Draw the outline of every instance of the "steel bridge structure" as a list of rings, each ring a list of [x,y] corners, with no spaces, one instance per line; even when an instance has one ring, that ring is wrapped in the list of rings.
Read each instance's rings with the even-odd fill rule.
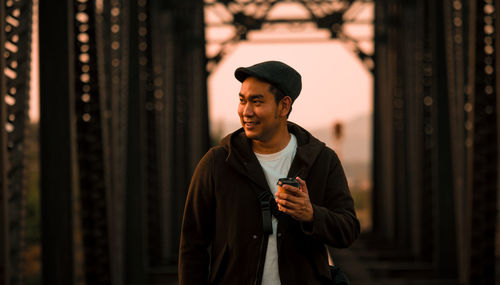
[[[239,42],[256,40],[255,33],[280,27],[296,30],[312,29],[324,31],[323,40],[338,40],[351,50],[374,76],[373,167],[373,228],[348,250],[337,251],[336,260],[356,284],[500,284],[496,271],[498,255],[499,165],[500,91],[496,84],[499,78],[500,0],[215,0],[73,0],[60,2],[41,1],[38,5],[40,76],[40,116],[39,127],[42,284],[60,285],[77,284],[176,284],[179,232],[185,198],[191,175],[199,160],[210,147],[206,78]],[[26,158],[34,151],[29,117],[33,0],[4,0],[0,5],[0,284],[26,284],[26,250],[28,178],[33,169]],[[352,25],[373,26],[373,37],[360,38],[348,32]],[[273,12],[283,5],[292,5],[303,12],[289,18]],[[374,17],[368,20],[358,16],[366,5],[374,5]],[[278,41],[308,41],[312,39],[292,37]],[[223,38],[212,37],[211,29],[222,31]]]

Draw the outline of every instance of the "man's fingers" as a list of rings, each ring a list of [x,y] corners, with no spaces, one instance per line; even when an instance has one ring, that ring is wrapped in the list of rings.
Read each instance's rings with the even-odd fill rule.
[[[289,215],[295,219],[299,220],[303,220],[302,216],[303,218],[305,215],[305,213],[302,208],[301,210],[299,207],[299,209],[287,206],[282,204],[278,204],[278,210],[288,215]]]
[[[297,215],[299,210],[298,211],[297,207],[286,201],[283,203],[278,203],[278,210],[287,214],[294,215],[294,216]]]
[[[299,203],[304,200],[303,193],[299,191],[294,192],[288,191],[284,193],[277,192],[275,195],[277,199],[291,201],[295,203]]]
[[[292,209],[300,207],[300,203],[297,203],[300,201],[294,200],[288,199],[290,200],[281,199],[277,198],[276,201],[277,204],[279,205],[286,206],[284,207]]]
[[[301,192],[308,193],[308,191],[307,187],[306,182],[299,177],[297,175],[296,179],[299,183],[300,185],[300,189],[303,191]]]
[[[282,187],[285,191],[294,195],[298,195],[302,192],[298,189],[300,188],[294,187],[290,185],[285,184],[285,185],[282,186]]]
[[[284,206],[280,204],[278,204],[278,210],[282,212],[287,214],[292,215],[292,211],[293,212],[291,209],[287,208]]]

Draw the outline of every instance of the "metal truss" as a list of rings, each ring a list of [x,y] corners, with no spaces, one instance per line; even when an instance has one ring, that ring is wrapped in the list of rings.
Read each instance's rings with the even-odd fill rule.
[[[74,69],[75,103],[77,151],[79,178],[79,216],[81,223],[81,229],[85,274],[85,279],[88,284],[111,284],[111,278],[109,214],[110,202],[109,165],[106,160],[109,153],[109,146],[106,141],[107,125],[103,123],[103,110],[105,98],[98,80],[98,55],[94,1],[76,0],[72,3],[75,22],[73,26],[75,35],[73,46],[75,56]]]
[[[437,150],[436,147],[437,135],[434,129],[434,125],[436,114],[436,97],[432,90],[436,88],[432,77],[433,63],[434,59],[432,55],[432,50],[433,44],[431,39],[425,35],[431,34],[432,26],[431,21],[424,21],[421,26],[417,31],[417,36],[423,40],[416,42],[416,52],[421,60],[417,64],[417,84],[422,87],[416,93],[420,101],[421,115],[421,125],[419,130],[420,142],[421,163],[419,165],[421,173],[421,207],[429,210],[420,212],[420,217],[423,227],[418,238],[422,247],[426,249],[420,253],[421,258],[426,261],[432,260],[432,254],[436,246],[435,241],[427,237],[435,234],[436,230],[432,222],[435,218],[436,212],[434,206],[436,202],[435,195],[437,182],[435,177],[436,169],[435,159]],[[431,12],[429,6],[425,6],[419,14],[424,18],[430,17]]]
[[[127,124],[128,75],[129,14],[130,1],[118,0],[103,1],[95,7],[94,11],[88,11],[95,13],[95,32],[97,72],[93,80],[98,82],[98,90],[100,95],[101,121],[103,133],[102,140],[104,147],[103,157],[104,167],[103,178],[108,189],[108,201],[107,205],[109,236],[109,249],[111,253],[109,257],[112,284],[124,284],[123,268],[125,263],[124,242],[123,234],[125,225],[125,208],[124,204],[125,198],[125,187]]]
[[[162,217],[162,209],[167,206],[162,203],[162,192],[166,187],[162,183],[162,172],[166,171],[162,167],[161,142],[164,135],[165,100],[162,88],[163,82],[161,75],[162,65],[157,61],[158,50],[154,50],[153,43],[153,22],[154,14],[152,10],[155,5],[152,1],[138,1],[136,15],[146,15],[138,17],[137,27],[138,35],[137,40],[139,64],[138,72],[139,78],[138,82],[140,103],[141,115],[141,130],[144,141],[142,141],[141,154],[143,156],[144,178],[143,182],[147,190],[144,201],[146,226],[145,231],[146,249],[149,267],[162,266],[163,258],[163,251],[158,249],[164,248]]]
[[[498,95],[497,83],[498,73],[498,61],[496,54],[499,50],[497,41],[498,35],[498,1],[484,0],[477,1],[476,14],[471,20],[471,26],[475,31],[475,36],[471,42],[470,50],[474,52],[468,67],[470,72],[475,77],[469,78],[470,93],[468,94],[473,107],[470,111],[473,122],[469,129],[473,132],[472,149],[474,155],[471,159],[472,173],[470,180],[472,193],[469,202],[471,207],[469,212],[470,216],[470,273],[469,278],[466,282],[483,285],[495,283],[496,262],[495,249],[496,237],[498,186],[498,171],[499,167],[498,160]]]
[[[460,283],[489,284],[495,283],[495,237],[497,189],[498,181],[498,141],[497,134],[498,126],[497,91],[496,80],[498,71],[496,70],[497,32],[499,25],[496,18],[498,1],[484,0],[482,1],[454,1],[444,6],[445,37],[447,85],[449,97],[449,116],[453,167],[457,231],[459,276]]]
[[[108,1],[75,0],[56,5],[47,1],[40,9],[41,109],[41,135],[42,201],[44,284],[69,284],[73,282],[91,284],[146,284],[150,278],[175,281],[181,217],[190,176],[196,164],[208,148],[208,123],[206,105],[206,83],[203,30],[203,6],[200,0],[183,1],[183,5],[171,5],[159,0],[112,0]]]
[[[410,249],[414,259],[424,265],[432,263],[430,278],[456,278],[458,284],[494,284],[495,279],[495,231],[498,194],[498,92],[496,83],[498,62],[496,56],[499,24],[497,20],[498,1],[488,0],[477,1],[459,0],[438,2],[417,0],[404,2],[390,0],[377,2],[377,54],[375,100],[374,202],[376,231],[381,238],[399,241],[408,236],[410,242],[398,248]],[[396,213],[397,218],[394,222],[387,213]]]
[[[328,36],[320,39],[302,38],[284,38],[269,40],[267,42],[282,42],[339,40],[345,43],[350,50],[357,55],[365,67],[372,72],[374,67],[373,58],[373,51],[362,48],[363,42],[373,42],[373,38],[362,36],[353,35],[347,31],[346,25],[358,25],[369,26],[373,25],[372,19],[360,15],[369,5],[373,5],[373,1],[369,0],[264,0],[257,1],[239,0],[205,0],[205,19],[207,31],[207,72],[211,72],[224,56],[228,54],[237,42],[244,41],[255,41],[251,36],[252,32],[261,30],[266,31],[272,30],[278,26],[287,26],[291,31],[309,29],[313,26],[315,30],[328,31]],[[296,10],[299,8],[302,12],[296,15],[287,15],[283,13],[274,13],[280,5],[288,5]],[[213,33],[216,29],[226,35],[220,39],[216,39]],[[259,43],[266,42],[259,39]]]
[[[26,135],[28,119],[27,115],[30,85],[31,41],[32,7],[32,1],[17,1],[9,0],[1,2],[1,29],[0,44],[2,48],[0,68],[1,72],[0,99],[1,114],[0,135],[1,142],[0,157],[2,166],[0,170],[1,190],[0,199],[2,203],[1,239],[0,284],[21,284],[23,280],[23,253],[25,241],[26,201],[25,151],[27,147]]]

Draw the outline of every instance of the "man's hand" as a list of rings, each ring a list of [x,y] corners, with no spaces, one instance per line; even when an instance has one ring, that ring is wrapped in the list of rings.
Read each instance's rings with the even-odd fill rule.
[[[279,191],[275,194],[276,198],[276,202],[279,210],[289,215],[295,219],[302,222],[313,222],[313,208],[309,198],[307,186],[304,180],[297,177],[296,178],[300,185],[300,187],[298,188],[288,185],[284,185],[282,186],[285,192],[279,192]]]

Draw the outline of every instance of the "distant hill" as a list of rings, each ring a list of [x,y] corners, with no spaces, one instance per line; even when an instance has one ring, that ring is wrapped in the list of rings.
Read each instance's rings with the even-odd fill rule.
[[[343,164],[346,174],[351,181],[363,181],[371,179],[372,143],[372,114],[365,114],[343,123],[344,127],[343,129],[344,137],[342,141],[335,141],[333,137],[333,122],[331,126],[311,130],[312,134],[324,142],[330,147],[337,152]]]
[[[344,123],[344,137],[342,141],[334,141],[332,129],[333,129],[333,125],[311,130],[311,133],[324,142],[338,153],[344,162],[367,162],[371,161],[372,128],[372,116],[368,114],[366,115],[362,115]]]

